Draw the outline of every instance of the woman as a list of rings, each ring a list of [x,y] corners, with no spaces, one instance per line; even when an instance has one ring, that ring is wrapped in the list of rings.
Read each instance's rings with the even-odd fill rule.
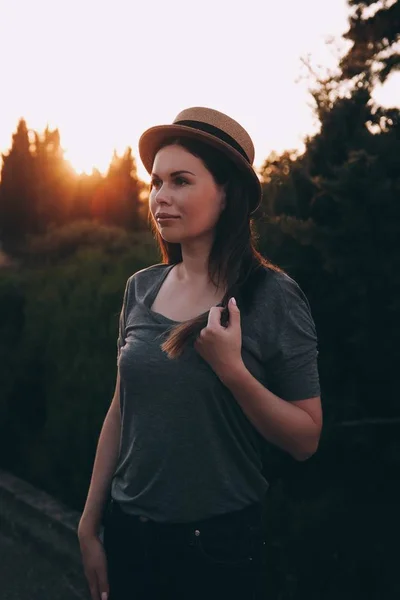
[[[249,135],[236,121],[215,110],[192,107],[179,114],[172,125],[153,127],[145,132],[139,142],[140,157],[151,176],[150,217],[164,261],[135,273],[127,281],[120,318],[117,380],[114,396],[101,432],[89,492],[78,530],[84,567],[93,600],[167,599],[263,599],[263,536],[262,505],[268,485],[262,474],[260,448],[267,440],[302,461],[317,450],[322,422],[315,328],[308,303],[297,283],[255,251],[251,216],[260,203],[261,187],[253,167],[254,149]],[[103,547],[99,534],[105,506]],[[106,505],[111,490],[111,502]]]

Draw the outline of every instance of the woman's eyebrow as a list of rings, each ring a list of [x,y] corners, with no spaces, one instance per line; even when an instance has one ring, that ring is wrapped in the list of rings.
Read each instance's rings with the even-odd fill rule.
[[[189,171],[185,170],[178,170],[180,171],[175,171],[170,174],[170,177],[173,177],[184,173],[188,173],[194,176],[195,176],[195,174]],[[154,172],[153,171],[152,176],[155,177],[159,178],[159,176]]]

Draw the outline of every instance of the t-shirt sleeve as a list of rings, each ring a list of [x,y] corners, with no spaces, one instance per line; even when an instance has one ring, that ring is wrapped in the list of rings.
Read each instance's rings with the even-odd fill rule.
[[[128,293],[130,278],[127,281],[124,292],[122,306],[119,317],[119,321],[117,341],[117,363],[118,365],[121,349],[125,342],[125,337],[126,315],[126,308],[128,300]]]
[[[285,275],[280,281],[281,323],[279,324],[276,351],[270,363],[271,391],[283,399],[290,401],[300,400],[321,395],[318,368],[318,342],[315,325],[308,300],[298,284],[292,279]]]

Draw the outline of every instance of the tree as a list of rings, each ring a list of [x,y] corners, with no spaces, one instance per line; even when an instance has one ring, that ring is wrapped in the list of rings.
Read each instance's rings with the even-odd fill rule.
[[[21,119],[18,124],[17,131],[13,134],[11,148],[8,153],[2,155],[3,163],[1,173],[0,200],[0,238],[5,251],[12,254],[20,245],[28,233],[36,233],[38,229],[38,222],[37,199],[35,189],[34,160],[30,150],[30,143],[28,130],[25,120]]]
[[[35,184],[38,207],[38,220],[41,232],[45,233],[50,225],[62,225],[70,214],[72,197],[76,184],[76,174],[64,159],[64,153],[60,141],[60,135],[58,129],[51,131],[47,126],[43,134],[34,133],[35,140],[33,146],[33,152],[35,171]]]
[[[132,151],[129,146],[121,157],[114,153],[108,172],[93,199],[92,208],[92,214],[102,222],[112,225],[116,225],[131,230],[142,228],[143,224],[140,215],[141,194],[143,185],[138,179],[135,160],[132,155]]]
[[[400,39],[400,0],[382,0],[378,2],[374,0],[349,0],[349,4],[353,9],[353,13],[350,19],[350,27],[344,38],[354,43],[340,63],[342,77],[347,80],[355,78],[360,82],[371,84],[377,80],[384,82],[393,71],[400,69],[400,56],[396,45]]]
[[[345,37],[355,42],[340,64],[341,75],[330,76],[317,82],[311,90],[321,127],[319,133],[306,141],[306,150],[302,156],[290,157],[287,153],[266,162],[263,169],[265,206],[268,216],[260,228],[264,251],[296,276],[309,296],[319,335],[321,350],[321,372],[326,394],[335,396],[335,418],[397,416],[397,383],[394,378],[397,335],[391,323],[395,323],[400,309],[400,249],[398,243],[400,236],[400,110],[375,106],[371,96],[375,83],[384,77],[397,61],[393,44],[398,38],[398,20],[399,2],[374,6],[372,2],[351,2],[357,8]],[[378,8],[372,16],[361,8]],[[383,50],[390,59],[381,58]],[[272,247],[278,241],[279,252]]]

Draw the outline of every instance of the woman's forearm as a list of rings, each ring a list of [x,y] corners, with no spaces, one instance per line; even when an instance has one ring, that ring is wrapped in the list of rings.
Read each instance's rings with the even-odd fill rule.
[[[112,479],[117,463],[119,451],[121,430],[121,423],[118,410],[110,408],[105,418],[99,438],[94,463],[89,489],[83,513],[79,524],[78,533],[82,532],[87,533],[98,533],[100,527],[106,500],[109,492]]]

